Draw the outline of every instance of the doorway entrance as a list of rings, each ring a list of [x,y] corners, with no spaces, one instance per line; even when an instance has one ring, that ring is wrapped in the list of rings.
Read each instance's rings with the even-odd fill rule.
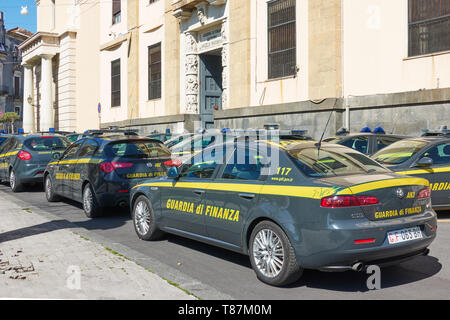
[[[200,54],[200,112],[202,124],[202,127],[207,129],[214,128],[214,118],[213,111],[222,109],[222,94],[223,90],[222,83],[222,61],[221,50],[213,51],[206,54]]]

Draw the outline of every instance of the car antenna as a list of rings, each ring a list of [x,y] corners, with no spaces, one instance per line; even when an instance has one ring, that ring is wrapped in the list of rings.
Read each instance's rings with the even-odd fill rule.
[[[329,123],[331,119],[332,113],[333,115],[334,108],[333,108],[330,113],[329,117],[323,132],[319,142],[314,145],[318,148],[318,152],[319,152],[322,144],[322,141],[324,137],[326,131],[328,127]]]

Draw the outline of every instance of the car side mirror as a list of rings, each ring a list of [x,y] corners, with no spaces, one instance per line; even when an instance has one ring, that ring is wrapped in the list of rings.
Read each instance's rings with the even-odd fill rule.
[[[415,167],[430,167],[434,164],[433,159],[432,159],[428,157],[423,157],[416,163]]]
[[[173,167],[169,168],[169,169],[167,173],[168,178],[173,179],[178,179],[179,175],[179,172],[177,167]]]

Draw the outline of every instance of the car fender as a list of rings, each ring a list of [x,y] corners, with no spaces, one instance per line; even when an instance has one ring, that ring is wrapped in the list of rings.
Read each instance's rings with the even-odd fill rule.
[[[133,211],[134,204],[136,200],[140,195],[144,195],[150,202],[153,210],[158,220],[161,218],[161,194],[160,187],[156,187],[153,191],[150,186],[137,185],[131,190],[130,195],[130,212],[134,212]]]
[[[242,243],[244,244],[243,249],[247,253],[249,246],[249,241],[252,230],[260,221],[269,220],[275,223],[282,228],[291,242],[292,243],[301,241],[301,230],[298,217],[299,216],[298,211],[294,212],[290,209],[293,205],[292,202],[293,198],[286,196],[265,196],[260,198],[257,204],[250,212],[248,218],[245,223],[244,226]],[[298,199],[293,200],[297,203]]]

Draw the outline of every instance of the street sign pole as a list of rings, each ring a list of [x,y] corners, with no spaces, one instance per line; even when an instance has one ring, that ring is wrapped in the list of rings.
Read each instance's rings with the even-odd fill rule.
[[[98,122],[99,130],[101,130],[101,103],[98,103],[98,120],[99,118]]]

